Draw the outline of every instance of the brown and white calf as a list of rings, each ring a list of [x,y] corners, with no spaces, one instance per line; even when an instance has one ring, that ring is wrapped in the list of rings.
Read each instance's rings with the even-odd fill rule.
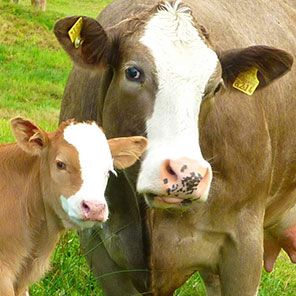
[[[105,222],[108,218],[108,208],[104,193],[109,173],[114,171],[112,157],[116,168],[125,168],[135,163],[146,147],[146,140],[142,137],[119,138],[107,140],[101,129],[94,123],[78,123],[71,121],[64,123],[53,133],[47,133],[28,120],[16,118],[11,121],[12,129],[18,142],[0,146],[0,274],[0,296],[24,295],[29,284],[40,278],[48,266],[49,258],[57,242],[62,231],[69,228],[81,228],[90,227],[97,223]]]

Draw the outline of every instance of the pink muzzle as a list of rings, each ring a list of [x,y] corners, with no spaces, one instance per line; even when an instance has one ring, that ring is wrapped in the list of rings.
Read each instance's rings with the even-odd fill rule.
[[[81,203],[81,207],[83,216],[83,220],[87,221],[91,221],[104,222],[107,220],[107,208],[106,204],[96,201],[82,201]]]
[[[195,160],[187,158],[181,158],[176,160],[166,160],[162,163],[160,171],[160,175],[162,184],[162,188],[163,194],[155,198],[155,200],[161,201],[172,204],[186,201],[188,202],[201,199],[208,192],[212,177],[211,168],[202,166]]]

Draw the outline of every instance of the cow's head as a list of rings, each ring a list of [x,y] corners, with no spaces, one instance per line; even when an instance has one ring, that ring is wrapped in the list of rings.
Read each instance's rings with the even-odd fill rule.
[[[254,67],[258,69],[259,89],[285,73],[291,67],[292,59],[285,51],[263,46],[255,46],[217,54],[210,45],[203,27],[199,26],[193,17],[190,9],[176,1],[176,3],[162,2],[150,10],[131,19],[124,20],[113,27],[104,29],[97,21],[84,17],[78,46],[74,46],[67,33],[79,17],[71,17],[58,21],[55,27],[55,33],[60,43],[78,66],[91,68],[100,71],[105,70],[103,76],[105,80],[100,91],[105,93],[100,120],[108,136],[143,134],[147,135],[149,146],[138,177],[137,190],[146,196],[146,200],[150,205],[158,207],[177,207],[190,204],[194,201],[207,201],[213,175],[211,165],[203,156],[199,143],[199,118],[202,102],[210,100],[222,89],[232,84],[239,74]]]
[[[108,208],[104,193],[107,183],[109,174],[114,172],[113,163],[116,168],[122,169],[130,166],[135,163],[145,149],[146,145],[146,139],[142,137],[116,138],[107,140],[102,130],[94,123],[77,123],[73,121],[62,123],[57,131],[49,134],[30,121],[19,117],[11,121],[12,129],[17,140],[18,145],[27,153],[40,158],[40,169],[41,183],[44,202],[62,219],[63,223],[66,227],[90,227],[96,222],[105,222],[108,217]]]

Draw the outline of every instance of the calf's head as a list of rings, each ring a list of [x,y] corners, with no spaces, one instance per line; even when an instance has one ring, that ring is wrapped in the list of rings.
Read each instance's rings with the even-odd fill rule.
[[[113,136],[138,134],[147,136],[149,143],[147,151],[138,176],[137,189],[146,196],[146,200],[150,205],[158,207],[177,207],[190,204],[194,200],[207,201],[213,174],[211,166],[203,156],[199,142],[199,119],[202,102],[212,99],[223,85],[229,86],[239,74],[255,66],[259,69],[260,82],[259,89],[286,72],[291,67],[291,57],[283,51],[267,47],[258,46],[217,54],[209,44],[207,35],[201,25],[200,27],[188,7],[177,1],[175,3],[162,2],[132,19],[124,20],[115,26],[105,29],[96,21],[86,17],[81,18],[83,23],[78,47],[73,45],[67,33],[80,17],[72,17],[59,20],[55,26],[55,33],[59,41],[77,65],[98,71],[106,78],[101,86],[101,90],[104,94],[103,102],[98,102],[101,107],[101,118],[98,118],[107,134]]]
[[[16,118],[11,121],[12,129],[17,140],[18,145],[27,153],[40,159],[40,174],[43,198],[46,205],[50,207],[63,222],[66,227],[90,227],[96,222],[105,222],[108,217],[108,207],[104,194],[108,179],[109,174],[114,172],[114,168],[123,169],[130,166],[136,162],[145,149],[146,145],[146,139],[142,137],[116,138],[107,140],[103,132],[94,122],[90,123],[77,123],[73,121],[69,121],[61,124],[57,131],[51,133],[47,133],[30,121],[22,118]]]

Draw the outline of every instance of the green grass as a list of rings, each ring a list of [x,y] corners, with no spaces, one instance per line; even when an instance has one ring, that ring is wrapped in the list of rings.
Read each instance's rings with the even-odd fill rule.
[[[7,141],[12,139],[7,131],[8,125],[7,121],[13,116],[20,115],[32,118],[42,125],[47,129],[51,130],[56,127],[60,103],[68,73],[71,67],[71,63],[65,52],[61,49],[52,32],[53,25],[59,18],[69,15],[86,15],[95,17],[98,13],[109,1],[73,0],[63,0],[48,1],[48,8],[45,13],[37,11],[30,6],[31,1],[25,0],[20,1],[20,5],[12,5],[9,0],[4,1],[0,0],[0,63],[1,67],[0,76],[0,141]]]
[[[85,259],[80,250],[78,237],[75,232],[70,231],[62,237],[52,258],[51,268],[44,279],[32,286],[30,290],[30,296],[37,296],[52,295],[63,296],[81,296],[96,295],[98,296],[103,295],[94,278],[90,272]]]
[[[90,0],[48,0],[48,10],[43,14],[31,8],[29,0],[21,0],[21,5],[14,5],[7,1],[0,0],[0,142],[8,142],[13,140],[8,123],[9,119],[18,115],[29,117],[46,130],[54,130],[57,126],[60,103],[68,74],[71,68],[71,62],[55,40],[52,30],[55,21],[61,17],[68,15],[86,15],[94,17],[110,1]],[[93,295],[102,295],[101,291],[90,272],[85,259],[82,255],[79,246],[79,239],[75,232],[68,232],[61,240],[52,258],[52,268],[42,280],[31,287],[30,291],[32,296],[51,295],[82,295],[86,296]],[[276,296],[280,295],[289,296],[296,295],[296,270],[295,265],[290,264],[286,255],[281,254],[275,269],[271,274],[263,273],[260,291],[260,296]],[[177,291],[175,295],[182,296],[205,295],[204,287],[197,273],[190,278],[186,285]]]

